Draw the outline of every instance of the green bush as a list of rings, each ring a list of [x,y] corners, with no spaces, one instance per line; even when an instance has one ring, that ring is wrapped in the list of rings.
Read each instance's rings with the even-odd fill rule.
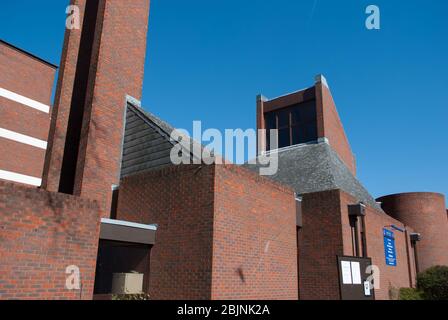
[[[421,273],[417,277],[417,285],[419,290],[423,291],[424,299],[427,300],[448,300],[448,266],[435,266]]]
[[[399,300],[423,300],[422,292],[414,288],[401,288],[399,294],[400,297]]]

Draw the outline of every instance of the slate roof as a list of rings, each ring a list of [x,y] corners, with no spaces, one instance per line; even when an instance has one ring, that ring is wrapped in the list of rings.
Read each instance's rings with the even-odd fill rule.
[[[122,160],[121,175],[123,177],[151,169],[163,167],[171,164],[170,157],[170,152],[174,144],[170,140],[170,135],[174,128],[151,113],[145,111],[140,107],[128,102],[127,108]]]
[[[128,101],[127,107],[125,129],[121,169],[121,178],[153,169],[157,169],[172,165],[170,156],[172,148],[178,143],[171,139],[171,135],[175,128],[151,113],[146,111],[134,102]],[[190,149],[182,148],[184,154],[189,154],[190,159],[195,158],[193,145],[199,144],[189,137],[191,144]],[[201,153],[203,149],[202,144],[200,147]]]
[[[278,151],[279,168],[277,174],[269,177],[274,180],[290,186],[295,190],[298,195],[303,194],[329,190],[340,189],[351,195],[360,201],[382,211],[380,207],[369,193],[341,160],[337,154],[328,143],[322,142],[320,143],[299,145]],[[244,166],[252,170],[258,171],[260,165],[245,164]]]
[[[298,195],[303,194],[330,190],[341,189],[354,197],[358,200],[382,211],[381,207],[351,172],[328,143],[320,143],[299,145],[278,151],[279,161],[279,169],[277,173],[269,178],[292,187]],[[153,114],[144,110],[132,102],[128,102],[123,150],[122,167],[121,176],[123,177],[149,170],[171,165],[170,154],[172,148],[176,143],[169,139],[174,128],[170,125]],[[245,164],[244,167],[258,172],[260,165]]]

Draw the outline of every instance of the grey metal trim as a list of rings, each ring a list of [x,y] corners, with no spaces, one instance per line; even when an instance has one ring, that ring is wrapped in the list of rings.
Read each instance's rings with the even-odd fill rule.
[[[133,96],[126,95],[125,100],[125,104],[123,118],[123,124],[121,142],[120,140],[121,146],[120,157],[119,164],[118,179],[119,183],[121,182],[121,178],[122,174],[121,173],[123,169],[123,165],[124,147],[126,133],[127,117],[127,112],[129,103],[141,104],[141,102],[135,98],[131,97]],[[118,190],[119,186],[117,186]],[[114,186],[111,187],[114,188]]]
[[[323,138],[318,138],[318,143],[324,143],[329,144],[329,139],[325,137],[321,137]]]
[[[154,245],[156,240],[156,236],[157,226],[151,225],[146,225],[116,220],[106,219],[102,219],[101,222],[100,239],[105,240],[123,242],[143,244],[150,245]]]
[[[302,202],[302,198],[296,198],[296,226],[300,228],[303,228],[303,215]]]
[[[260,101],[263,102],[267,102],[268,100],[269,99],[261,94],[260,94],[258,95],[257,96],[257,101],[260,102]]]
[[[108,224],[120,226],[124,226],[128,227],[141,229],[152,230],[156,231],[158,226],[156,225],[148,225],[130,222],[127,221],[117,220],[102,218],[101,221],[102,224]]]
[[[327,87],[328,89],[329,87],[328,83],[324,75],[320,74],[315,77],[315,82],[317,83],[321,83]]]
[[[362,203],[357,203],[359,204],[348,205],[348,208],[349,216],[365,216],[366,214],[366,206]]]
[[[271,102],[275,100],[289,96],[295,94],[308,90],[314,88],[314,84],[313,86],[308,87],[288,93],[287,93],[283,95],[272,98],[264,102]]]
[[[418,242],[422,240],[422,237],[420,233],[411,233],[410,236],[411,241],[414,242]]]
[[[312,141],[304,143],[292,145],[290,146],[280,148],[267,151],[263,151],[261,154],[262,156],[266,155],[267,156],[272,154],[279,153],[290,150],[294,149],[311,145],[315,145],[320,143],[324,143],[326,141],[318,141],[321,139],[313,141]]]
[[[141,101],[129,95],[126,95],[126,99],[127,103],[129,103],[135,106],[141,107],[142,105]]]

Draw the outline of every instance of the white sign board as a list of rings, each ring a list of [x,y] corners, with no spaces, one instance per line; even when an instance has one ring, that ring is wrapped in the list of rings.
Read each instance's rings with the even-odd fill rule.
[[[355,284],[362,284],[361,274],[360,263],[358,262],[351,262],[352,280],[354,285]]]
[[[352,278],[351,263],[348,261],[341,261],[342,276],[343,284],[352,284]]]

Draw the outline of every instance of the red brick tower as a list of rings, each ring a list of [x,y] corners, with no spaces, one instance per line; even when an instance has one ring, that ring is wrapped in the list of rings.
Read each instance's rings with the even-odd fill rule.
[[[315,80],[315,85],[309,88],[270,100],[266,99],[261,95],[257,97],[257,129],[279,129],[279,148],[316,141],[325,141],[333,148],[352,173],[356,176],[356,167],[355,158],[352,151],[342,123],[339,116],[330,90],[326,80],[322,75],[318,75]],[[259,151],[264,151],[269,148],[269,142],[266,136],[261,138],[258,147]],[[282,142],[286,136],[286,141]]]
[[[323,76],[320,75],[316,77],[316,85],[315,83],[318,123],[318,132],[319,138],[327,138],[329,143],[338,154],[343,162],[345,163],[352,173],[356,176],[356,161],[352,151],[342,123],[330,90],[326,80]]]
[[[55,99],[55,107],[53,111],[43,178],[43,188],[52,191],[80,196],[98,200],[102,208],[103,216],[109,216],[113,185],[119,182],[125,108],[128,95],[140,100],[142,89],[150,0],[134,0],[130,1],[114,0],[71,0],[71,4],[79,7],[81,24],[80,29],[67,29],[65,37],[60,72]]]
[[[417,258],[419,271],[423,271],[435,265],[444,265],[448,266],[448,220],[446,214],[445,196],[437,193],[419,192],[415,193],[407,193],[391,195],[379,198],[378,201],[382,203],[383,210],[394,218],[411,227],[415,231],[421,234],[421,240],[416,245]]]

